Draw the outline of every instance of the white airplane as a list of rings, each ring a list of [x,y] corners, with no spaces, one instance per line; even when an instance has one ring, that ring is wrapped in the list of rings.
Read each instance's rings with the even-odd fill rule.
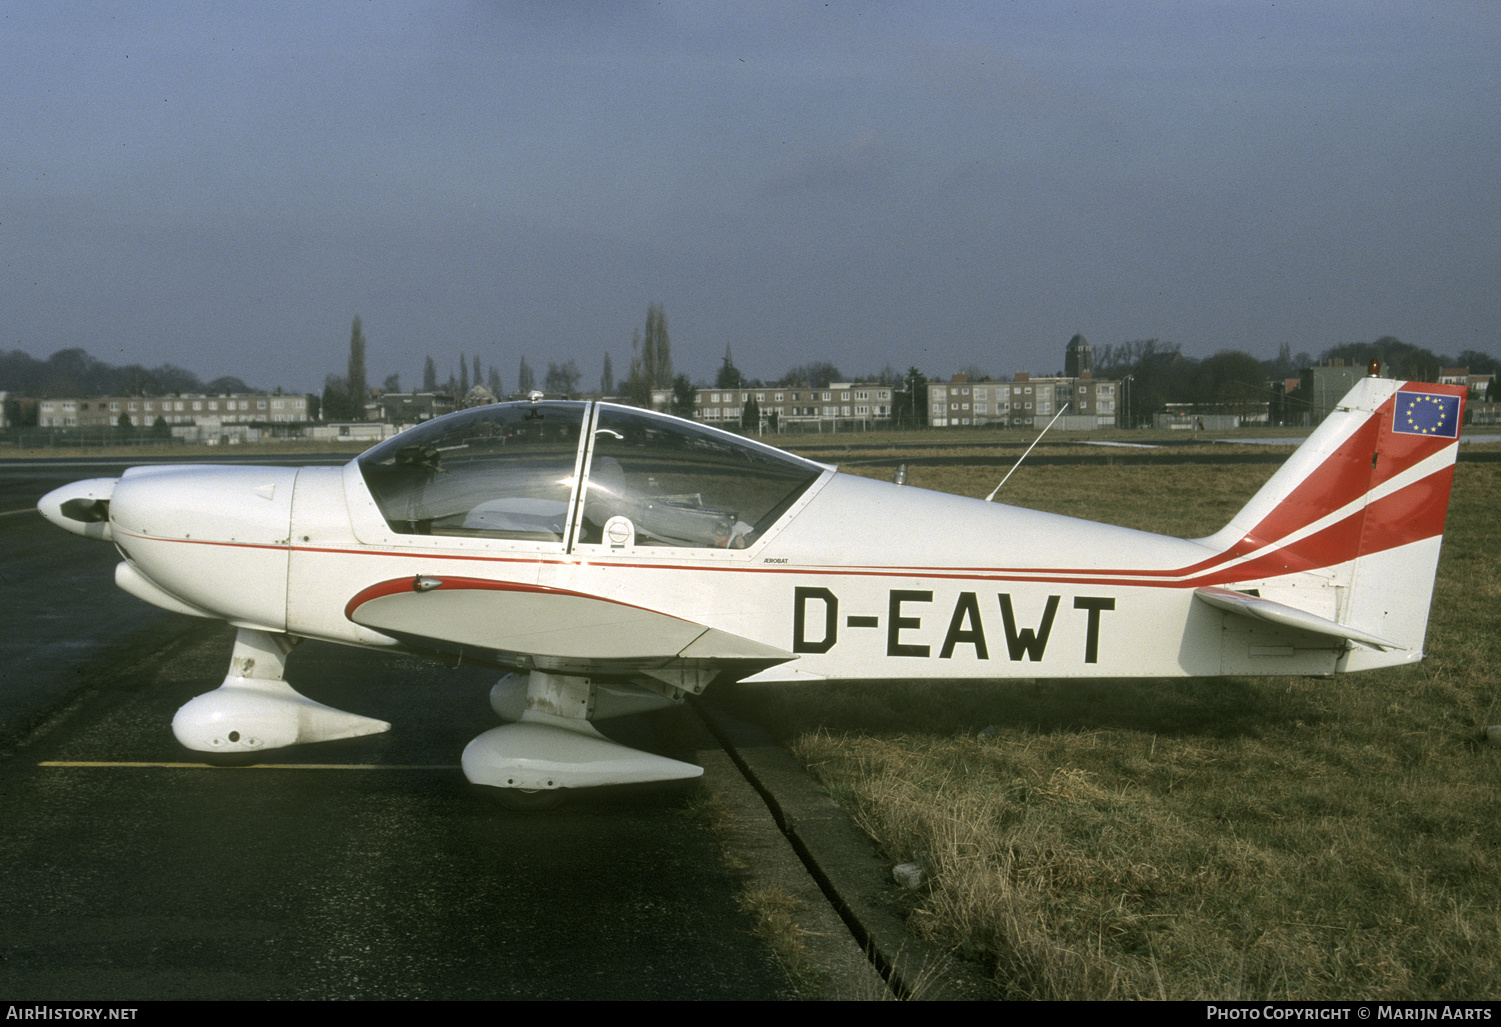
[[[560,797],[560,789],[695,777],[701,768],[608,741],[591,722],[678,703],[717,681],[1318,675],[1406,664],[1421,657],[1464,405],[1464,389],[1365,377],[1225,528],[1206,539],[1184,540],[853,476],[730,433],[640,409],[599,402],[516,401],[457,412],[402,432],[340,468],[176,465],[131,468],[121,478],[81,481],[48,493],[38,507],[54,524],[119,549],[118,586],[164,609],[227,621],[239,630],[224,683],[178,710],[172,730],[187,749],[225,757],[389,730],[388,724],[309,701],[283,679],[287,655],[302,638],[454,658],[508,670],[490,695],[503,724],[474,738],[461,758],[465,776],[520,805]]]

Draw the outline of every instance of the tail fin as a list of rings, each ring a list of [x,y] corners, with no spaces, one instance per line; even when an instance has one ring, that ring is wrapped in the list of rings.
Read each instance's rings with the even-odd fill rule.
[[[1368,646],[1363,636],[1389,641],[1389,646],[1352,648],[1341,658],[1339,670],[1353,670],[1421,660],[1465,400],[1464,387],[1365,378],[1359,381],[1292,457],[1221,531],[1202,542],[1220,550],[1221,586],[1304,612],[1350,629],[1345,636]]]

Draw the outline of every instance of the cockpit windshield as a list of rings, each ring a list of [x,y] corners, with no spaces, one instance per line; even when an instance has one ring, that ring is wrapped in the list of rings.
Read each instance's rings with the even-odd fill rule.
[[[737,549],[752,545],[822,474],[821,466],[730,434],[639,409],[602,404],[540,402],[495,404],[444,417],[398,435],[358,458],[359,468],[390,529],[401,534],[471,536],[623,549],[660,546]],[[581,462],[588,461],[581,504],[574,506]]]
[[[563,542],[572,498],[585,405],[574,403],[542,403],[493,404],[440,418],[400,434],[361,455],[358,466],[391,529],[402,534],[460,535]]]
[[[580,541],[615,547],[634,545],[745,548],[779,517],[823,471],[820,466],[727,433],[631,408],[602,405],[595,425]]]

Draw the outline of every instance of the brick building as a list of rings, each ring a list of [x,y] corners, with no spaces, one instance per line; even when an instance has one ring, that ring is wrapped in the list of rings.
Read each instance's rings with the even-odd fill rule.
[[[151,427],[160,419],[170,426],[193,425],[214,430],[227,424],[306,422],[308,418],[308,396],[300,394],[245,393],[226,396],[186,395],[147,397],[56,398],[37,400],[39,427],[113,427],[121,424],[122,414],[133,427]]]
[[[1043,427],[1068,403],[1069,411],[1060,418],[1056,427],[1071,430],[1084,430],[1116,426],[1119,405],[1119,383],[1085,377],[1033,377],[1020,371],[1011,382],[970,382],[965,374],[956,374],[950,383],[928,382],[928,419],[931,427],[960,427],[996,424],[1014,427]]]
[[[761,427],[839,428],[889,424],[892,415],[893,386],[873,383],[831,383],[827,387],[779,386],[732,389],[700,388],[695,390],[695,419],[718,427],[739,428],[747,406],[754,397]],[[653,395],[653,405],[658,409],[668,409],[672,393],[658,389]]]

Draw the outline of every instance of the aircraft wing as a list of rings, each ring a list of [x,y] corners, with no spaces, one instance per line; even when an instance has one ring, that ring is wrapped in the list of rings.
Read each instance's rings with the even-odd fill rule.
[[[489,662],[591,674],[627,674],[643,671],[662,678],[662,671],[733,671],[738,678],[796,658],[793,653],[698,623],[631,604],[574,591],[541,585],[444,575],[394,579],[366,588],[348,602],[345,612],[350,621],[384,633],[416,648],[463,654]]]
[[[1194,593],[1197,598],[1220,610],[1282,626],[1355,642],[1382,651],[1401,649],[1399,645],[1370,634],[1302,610],[1246,593],[1218,587],[1211,586],[1195,588]]]

